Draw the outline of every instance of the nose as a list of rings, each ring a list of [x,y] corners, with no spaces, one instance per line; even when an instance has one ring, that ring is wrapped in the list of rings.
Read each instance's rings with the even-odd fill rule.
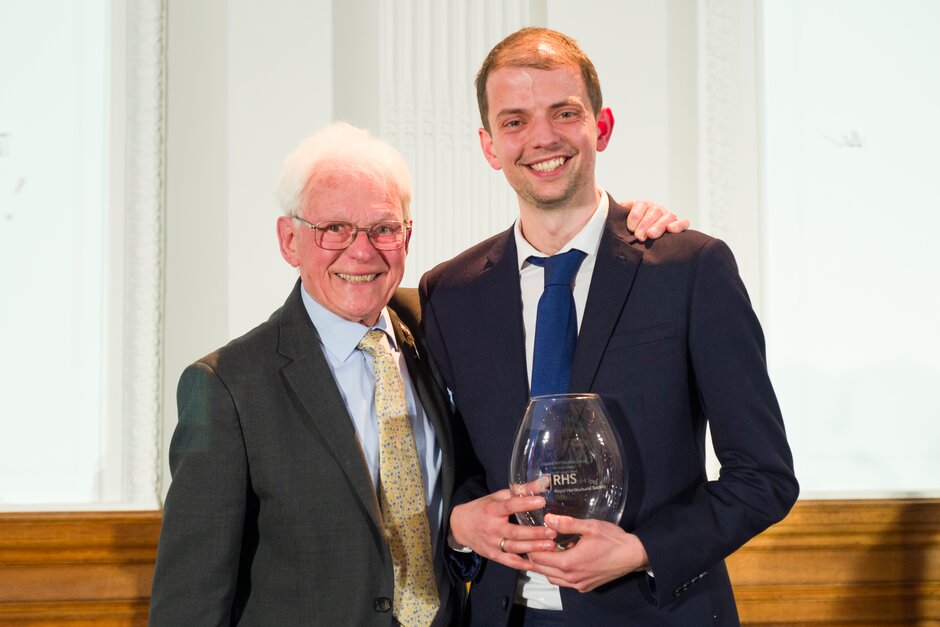
[[[533,148],[546,148],[555,147],[559,141],[559,137],[552,120],[549,116],[538,115],[533,118],[530,124],[530,142]]]
[[[358,228],[353,235],[353,241],[346,250],[346,253],[357,258],[366,259],[378,254],[378,250],[374,246],[368,236],[368,228]]]

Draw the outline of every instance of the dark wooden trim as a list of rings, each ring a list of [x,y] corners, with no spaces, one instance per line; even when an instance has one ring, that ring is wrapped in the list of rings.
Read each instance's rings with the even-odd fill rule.
[[[786,519],[748,543],[727,560],[743,624],[765,627],[781,625],[940,625],[940,499],[800,501]],[[145,625],[161,517],[161,512],[0,513],[0,625]]]
[[[134,512],[4,513],[0,515],[0,624],[37,625],[146,625],[152,574],[162,516],[160,511]]]
[[[754,539],[729,558],[728,564],[742,621],[750,625],[924,625],[940,625],[940,499],[899,499],[895,500],[850,500],[800,501],[785,520]]]

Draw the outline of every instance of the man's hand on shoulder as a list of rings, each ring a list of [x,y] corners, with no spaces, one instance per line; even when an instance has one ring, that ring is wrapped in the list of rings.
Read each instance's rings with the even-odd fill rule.
[[[689,228],[689,220],[685,218],[680,218],[674,213],[668,210],[663,206],[648,200],[637,200],[620,203],[628,212],[627,228],[636,235],[637,239],[645,242],[647,238],[657,239],[667,232],[674,233],[679,233]]]

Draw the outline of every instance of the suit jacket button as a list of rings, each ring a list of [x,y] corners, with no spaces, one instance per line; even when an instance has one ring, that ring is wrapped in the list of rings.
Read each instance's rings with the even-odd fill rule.
[[[507,596],[503,596],[500,601],[500,605],[501,609],[505,611],[509,606],[509,599]]]
[[[375,611],[380,612],[388,612],[392,607],[392,603],[390,599],[386,597],[379,597],[374,600],[374,607]]]

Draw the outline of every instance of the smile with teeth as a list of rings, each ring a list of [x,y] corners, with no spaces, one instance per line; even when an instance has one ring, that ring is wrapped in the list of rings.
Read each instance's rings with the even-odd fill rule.
[[[568,158],[565,157],[557,157],[552,159],[532,164],[529,166],[534,170],[541,172],[549,172],[553,171],[564,164]]]
[[[357,275],[346,274],[337,272],[336,275],[340,278],[345,281],[356,283],[360,283],[367,282],[374,280],[378,275],[378,273],[367,274]]]

